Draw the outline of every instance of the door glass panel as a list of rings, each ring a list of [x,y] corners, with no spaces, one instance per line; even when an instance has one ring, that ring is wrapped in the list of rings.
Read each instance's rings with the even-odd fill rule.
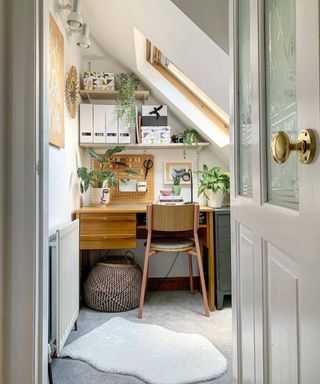
[[[250,0],[243,0],[237,3],[239,8],[238,19],[238,85],[239,91],[238,102],[239,114],[238,118],[239,126],[239,195],[252,196],[252,174],[251,151],[251,81],[250,58]]]
[[[291,140],[296,140],[298,135],[297,124],[296,81],[296,13],[295,0],[265,0],[265,47],[266,69],[266,107],[268,172],[268,200],[271,204],[278,205],[294,209],[298,209],[299,190],[298,189],[298,177],[297,156],[292,153],[286,163],[279,165],[272,158],[270,150],[270,143],[275,132],[280,131],[285,131],[289,136]]]

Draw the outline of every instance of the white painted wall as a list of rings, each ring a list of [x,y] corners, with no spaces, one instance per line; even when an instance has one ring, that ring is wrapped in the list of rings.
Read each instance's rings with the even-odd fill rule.
[[[77,167],[81,165],[83,158],[84,150],[78,147],[79,124],[78,119],[78,115],[75,119],[71,119],[65,106],[65,148],[60,149],[50,145],[49,150],[49,229],[64,222],[71,220],[71,216],[73,211],[80,206],[80,201],[79,182],[76,173]],[[54,0],[50,0],[50,10],[64,36],[64,51],[65,73],[68,71],[71,65],[75,65],[80,73],[81,67],[82,62],[81,53],[81,49],[76,45],[77,35],[67,36],[63,27],[55,12],[54,5]]]

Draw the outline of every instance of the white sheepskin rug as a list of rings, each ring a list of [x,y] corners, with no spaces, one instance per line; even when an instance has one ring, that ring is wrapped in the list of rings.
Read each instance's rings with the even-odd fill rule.
[[[62,352],[61,357],[68,357],[86,362],[99,370],[104,372],[134,376],[150,384],[191,384],[214,379],[220,376],[226,371],[227,363],[225,358],[210,341],[203,336],[198,334],[179,333],[166,329],[161,326],[130,322],[121,318],[117,317],[112,319],[66,346]]]

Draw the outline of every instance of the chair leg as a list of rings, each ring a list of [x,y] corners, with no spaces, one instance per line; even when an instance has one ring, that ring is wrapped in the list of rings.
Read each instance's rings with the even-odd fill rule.
[[[190,286],[190,292],[193,296],[194,295],[194,291],[193,276],[193,269],[192,258],[192,254],[190,253],[188,253],[189,265],[189,270]]]
[[[148,276],[148,272],[150,253],[150,246],[147,245],[146,250],[144,264],[142,281],[141,290],[140,300],[138,316],[139,319],[142,319],[142,317],[144,302],[145,298],[146,290]]]
[[[208,304],[207,293],[205,284],[205,280],[204,276],[202,258],[199,243],[198,239],[196,237],[195,240],[196,249],[198,264],[200,279],[202,294],[204,303],[205,315],[208,317],[210,317],[209,312],[209,308]]]

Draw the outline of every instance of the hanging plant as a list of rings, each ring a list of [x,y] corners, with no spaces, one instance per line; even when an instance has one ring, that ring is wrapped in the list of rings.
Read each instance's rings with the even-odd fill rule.
[[[194,129],[186,129],[183,134],[183,142],[184,146],[183,151],[183,156],[185,160],[186,158],[186,151],[188,147],[195,145],[198,147],[199,137],[199,136],[198,132]]]
[[[135,101],[135,92],[137,89],[139,82],[139,80],[134,73],[130,74],[122,73],[117,76],[117,84],[118,96],[116,100],[118,113],[122,121],[129,126],[132,131],[135,124],[136,115],[134,103]]]

